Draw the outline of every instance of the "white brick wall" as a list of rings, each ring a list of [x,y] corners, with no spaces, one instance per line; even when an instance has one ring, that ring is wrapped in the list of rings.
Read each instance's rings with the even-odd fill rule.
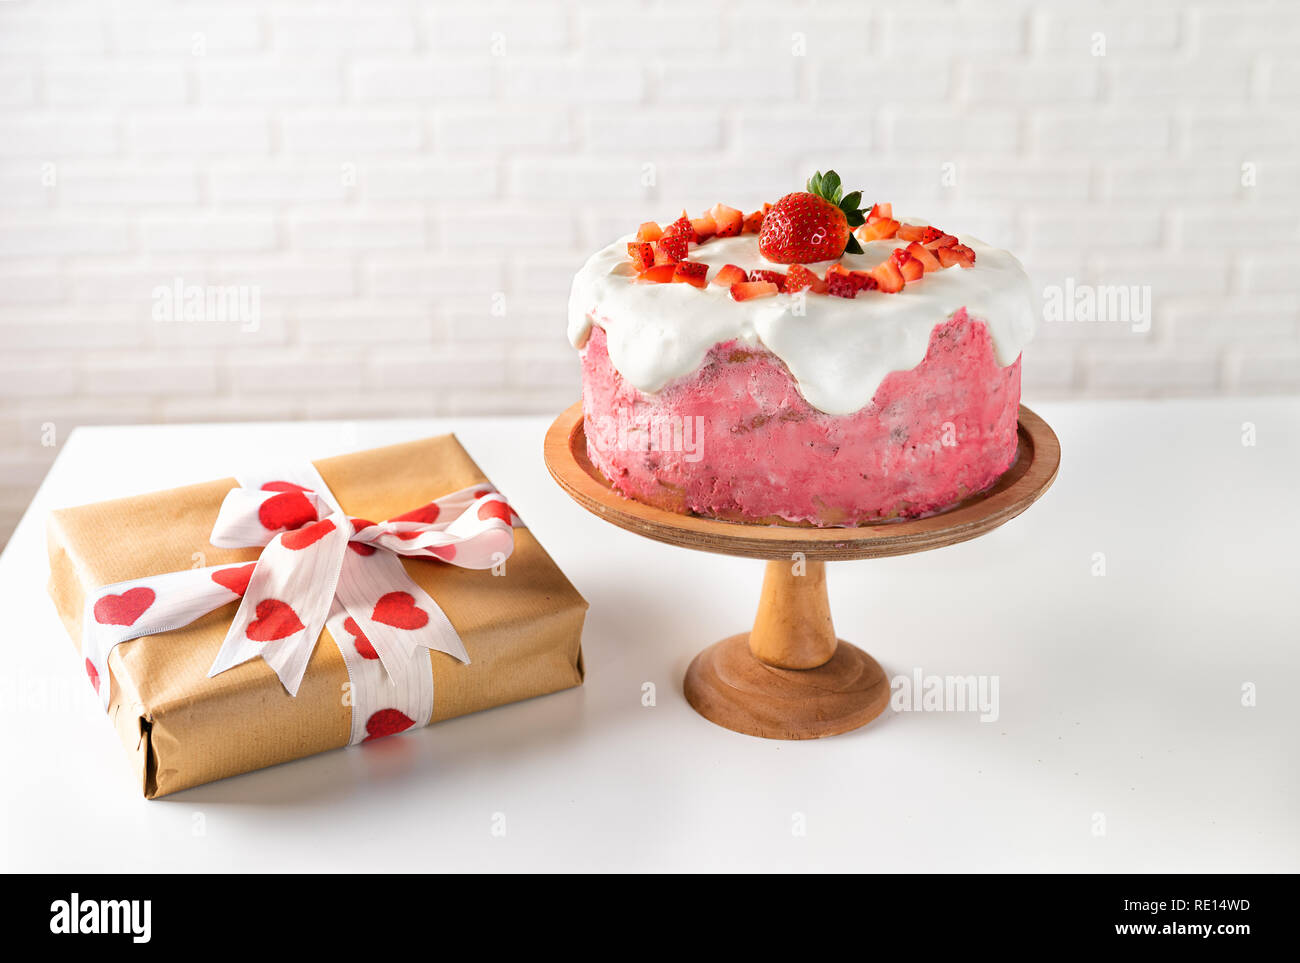
[[[748,208],[798,185],[814,167],[833,166],[867,194],[1018,251],[1038,285],[1150,285],[1150,330],[1119,322],[1046,324],[1025,362],[1026,396],[1146,396],[1300,391],[1300,4],[1259,0],[1117,1],[933,0],[923,5],[857,0],[522,0],[466,4],[449,0],[0,0],[0,540],[70,429],[79,423],[555,411],[576,396],[576,364],[562,337],[568,279],[588,251],[639,221],[722,200]],[[258,323],[153,321],[153,290],[175,283],[256,286],[261,297]]]

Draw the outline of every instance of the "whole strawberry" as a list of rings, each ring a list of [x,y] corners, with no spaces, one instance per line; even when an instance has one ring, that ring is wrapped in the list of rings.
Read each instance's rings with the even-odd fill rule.
[[[759,238],[759,250],[769,261],[788,264],[805,264],[838,259],[846,252],[861,254],[862,250],[851,230],[865,222],[864,212],[860,210],[861,192],[855,191],[846,196],[842,195],[839,175],[832,170],[823,174],[817,171],[807,183],[807,191],[791,193],[781,198],[764,217]]]

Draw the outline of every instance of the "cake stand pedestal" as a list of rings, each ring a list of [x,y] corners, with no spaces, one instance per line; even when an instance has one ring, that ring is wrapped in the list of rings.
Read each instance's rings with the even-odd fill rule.
[[[972,539],[997,527],[1024,511],[1048,489],[1058,474],[1060,447],[1053,430],[1027,407],[1019,407],[1017,459],[992,488],[932,517],[847,528],[739,523],[677,513],[636,502],[617,493],[589,460],[580,402],[559,416],[546,434],[545,459],[553,478],[576,502],[609,523],[661,542],[708,552],[768,560],[753,630],[726,638],[701,652],[688,669],[684,684],[685,697],[696,711],[716,724],[745,734],[778,739],[807,739],[844,733],[870,722],[886,708],[890,695],[889,678],[868,653],[835,637],[826,585],[826,561],[874,558],[924,551]]]

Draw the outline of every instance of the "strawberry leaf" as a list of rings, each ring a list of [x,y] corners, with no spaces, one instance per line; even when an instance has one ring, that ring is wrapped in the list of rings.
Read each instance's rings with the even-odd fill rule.
[[[865,252],[855,236],[851,235],[846,245],[845,253],[861,254]]]
[[[854,228],[865,223],[865,216],[860,208],[861,200],[861,191],[855,191],[842,199],[839,203],[839,207],[844,214],[849,227]]]
[[[839,176],[835,171],[831,170],[825,173],[821,180],[821,195],[832,203],[839,204],[841,181]]]
[[[832,169],[824,173],[818,171],[807,181],[807,188],[808,192],[827,200],[838,206],[841,202],[842,192],[840,176]]]
[[[861,211],[862,191],[853,191],[847,195],[843,194],[840,176],[833,169],[823,173],[818,171],[807,181],[807,188],[809,192],[826,200],[837,206],[844,215],[851,229],[865,223],[865,212]]]

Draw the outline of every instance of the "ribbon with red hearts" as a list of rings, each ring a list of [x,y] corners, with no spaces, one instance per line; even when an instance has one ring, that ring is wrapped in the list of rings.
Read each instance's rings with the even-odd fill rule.
[[[240,605],[208,674],[209,678],[257,657],[265,660],[291,696],[296,696],[322,628],[328,628],[347,664],[353,714],[352,743],[426,724],[433,710],[432,666],[424,650],[441,651],[467,664],[470,659],[458,634],[436,602],[407,575],[399,556],[421,558],[478,570],[497,567],[513,552],[513,528],[523,524],[502,495],[489,483],[451,493],[412,511],[378,523],[348,516],[310,463],[264,475],[241,475],[220,509],[209,541],[221,548],[264,546],[258,561],[160,574],[106,586],[87,600],[83,623],[84,665],[107,710],[110,687],[102,682],[111,650],[122,642],[183,627],[204,615],[239,598]]]

